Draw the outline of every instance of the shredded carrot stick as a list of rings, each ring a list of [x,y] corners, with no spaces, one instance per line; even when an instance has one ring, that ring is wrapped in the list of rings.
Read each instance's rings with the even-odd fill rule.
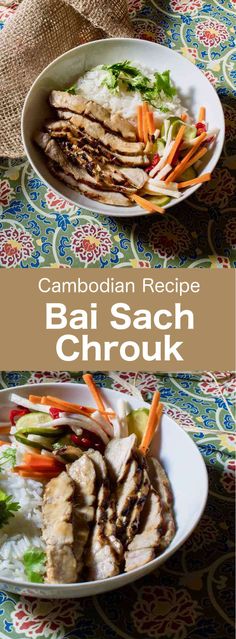
[[[144,137],[143,136],[143,112],[142,105],[139,105],[137,109],[137,113],[138,129],[138,137],[140,141],[143,141]]]
[[[39,396],[33,395],[30,394],[28,400],[32,403],[38,404],[42,403],[43,396]]]
[[[86,384],[88,387],[97,405],[99,412],[104,413],[105,411],[105,407],[101,393],[100,389],[97,387],[91,374],[85,374],[84,376],[83,374],[83,379]],[[105,417],[109,423],[109,419],[107,415]]]
[[[167,177],[165,181],[166,185],[167,184],[176,180],[176,178],[184,172],[189,161],[199,147],[207,136],[207,132],[203,132],[201,135],[196,138],[196,142],[194,144],[178,165],[175,168]]]
[[[89,416],[93,413],[95,409],[91,407],[82,406],[65,401],[55,397],[50,396],[42,397],[42,404],[54,407],[63,412],[77,413],[82,415]],[[103,415],[112,417],[115,415],[113,411],[107,411],[103,410],[102,413]]]
[[[144,143],[147,143],[148,141],[148,123],[147,118],[148,110],[148,106],[147,102],[144,102],[142,106],[143,131],[143,135]]]
[[[154,134],[155,130],[154,115],[153,111],[148,111],[147,114],[147,123],[148,133],[151,137]]]
[[[0,440],[0,446],[6,445],[8,442],[6,441]]]
[[[59,467],[60,469],[60,462],[54,457],[39,454],[35,453],[25,453],[23,456],[23,462],[29,467],[34,468],[35,465],[40,465],[41,468],[50,469],[54,468],[54,467],[58,468]]]
[[[183,189],[181,188],[185,188],[208,181],[211,179],[211,173],[206,173],[204,174],[199,176],[191,180],[186,181],[178,183],[178,188]]]
[[[186,113],[182,113],[181,118],[182,121],[185,122],[186,122],[187,118],[187,114]]]
[[[194,155],[192,157],[189,161],[187,165],[186,164],[186,169],[187,169],[194,164],[205,155],[205,154],[208,150],[208,148],[203,146],[203,147],[200,148],[198,152]]]
[[[146,426],[139,449],[145,454],[150,445],[151,442],[156,429],[157,421],[157,411],[160,399],[160,395],[159,391],[156,391],[153,396],[151,405]]]
[[[172,148],[170,152],[168,158],[167,156],[166,164],[172,164],[174,157],[182,141],[184,134],[186,130],[186,127],[183,123],[180,128],[177,135]]]
[[[159,212],[157,213],[163,214],[165,211],[166,210],[161,207],[160,207],[157,205],[150,202],[144,198],[136,194],[133,194],[130,196],[132,200],[133,200],[142,208],[146,210],[150,213]]]
[[[205,121],[206,115],[206,110],[204,106],[201,106],[199,112],[198,118],[198,122],[200,122]]]
[[[14,467],[13,472],[15,472],[21,476],[26,478],[30,478],[39,480],[40,481],[49,480],[59,475],[61,471],[61,470],[48,473],[40,472],[41,471],[26,470],[23,466],[21,467]]]
[[[11,426],[0,426],[0,434],[4,435],[5,434],[9,434],[11,429]]]

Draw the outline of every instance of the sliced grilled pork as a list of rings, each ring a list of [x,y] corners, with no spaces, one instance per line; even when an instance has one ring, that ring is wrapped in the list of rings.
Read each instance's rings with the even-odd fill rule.
[[[131,206],[132,202],[123,194],[118,192],[102,191],[94,189],[87,185],[79,181],[77,187],[80,192],[84,195],[89,198],[94,199],[105,204],[120,206]]]
[[[169,479],[168,478],[163,467],[156,458],[148,457],[147,459],[149,476],[154,488],[158,493],[160,497],[162,507],[163,519],[163,534],[160,543],[160,549],[163,550],[169,545],[175,534],[176,530],[175,521],[173,511],[173,496]]]
[[[159,496],[152,487],[149,491],[145,505],[142,512],[140,523],[140,532],[134,536],[133,540],[128,546],[127,551],[125,554],[125,571],[127,572],[150,561],[150,557],[154,558],[156,550],[159,545],[162,532],[162,527],[163,521],[161,504]]]
[[[123,139],[113,134],[107,132],[102,125],[97,122],[91,120],[81,115],[76,115],[66,111],[64,112],[59,112],[59,116],[61,116],[70,121],[73,127],[80,130],[93,139],[98,140],[106,147],[107,147],[113,151],[130,155],[131,154],[133,155],[142,154],[145,148],[143,142],[130,142]]]
[[[46,567],[46,579],[48,583],[68,583],[75,582],[77,577],[77,564],[73,549],[74,539],[72,521],[72,500],[74,493],[74,483],[64,470],[59,476],[50,480],[46,487],[44,492],[42,508],[43,530],[42,534],[43,538],[46,543],[46,556],[47,560]]]
[[[125,556],[125,572],[129,572],[146,564],[153,560],[155,557],[155,550],[152,548],[144,548],[136,550],[128,551]]]
[[[106,525],[108,503],[110,492],[106,465],[102,456],[98,451],[92,450],[88,452],[95,465],[97,474],[97,483],[99,486],[97,502],[96,519],[94,528],[90,540],[88,550],[86,556],[86,564],[88,571],[88,578],[95,580],[108,578],[119,573],[119,564],[117,560],[116,552],[111,541],[106,535],[105,529]]]
[[[126,544],[129,544],[131,542],[138,530],[142,511],[146,502],[150,487],[150,483],[148,475],[146,469],[144,469],[143,472],[142,482],[141,483],[137,493],[136,498],[131,514],[130,520],[125,532],[126,538]]]
[[[90,100],[87,100],[80,95],[73,95],[65,91],[54,91],[51,92],[49,99],[52,106],[58,109],[64,109],[69,110],[78,114],[83,114],[102,123],[104,127],[122,135],[125,139],[132,140],[136,140],[136,134],[134,126],[128,121],[118,114],[113,114],[101,105]]]
[[[99,451],[91,449],[88,453],[93,461],[95,466],[97,475],[100,485],[100,496],[98,500],[102,504],[103,512],[101,512],[99,516],[100,524],[100,532],[102,530],[103,536],[110,544],[117,555],[119,559],[124,551],[122,545],[116,536],[116,518],[115,501],[111,494],[110,483],[107,466],[104,458]]]
[[[130,200],[121,193],[106,191],[97,191],[82,183],[76,181],[72,176],[65,173],[55,164],[49,161],[49,166],[52,173],[59,179],[81,193],[90,198],[101,202],[107,204],[119,206],[130,206],[131,204]]]
[[[72,176],[77,182],[77,190],[92,198],[107,204],[114,204],[120,206],[128,206],[132,203],[122,193],[114,191],[114,193],[107,191],[107,193],[99,189],[106,189],[106,184],[101,178],[103,175],[98,173],[95,177],[82,168],[76,166],[66,158],[60,147],[54,139],[51,139],[48,133],[39,133],[35,139],[39,145],[43,149],[47,156],[59,166],[64,174]],[[116,188],[128,194],[134,192],[135,188],[131,187],[116,186]],[[73,180],[70,184],[74,184]],[[98,191],[95,190],[97,187]]]
[[[135,167],[138,166],[147,166],[150,162],[147,155],[143,154],[135,155],[123,155],[111,150],[103,145],[100,140],[95,139],[80,131],[76,127],[71,124],[70,120],[63,119],[67,112],[59,112],[58,114],[60,119],[46,123],[47,130],[57,137],[66,138],[71,142],[74,141],[77,145],[79,142],[79,148],[87,152],[91,160],[95,157],[93,156],[99,157],[99,161],[104,164],[108,159],[116,164]],[[68,117],[72,117],[73,114],[67,113]]]
[[[115,492],[116,502],[116,516],[117,514],[116,526],[117,534],[120,539],[126,542],[126,530],[130,520],[132,513],[137,501],[139,489],[142,482],[143,473],[142,469],[139,465],[137,460],[133,459],[131,463],[125,480],[119,483]]]
[[[132,456],[136,446],[137,440],[135,435],[131,434],[129,437],[121,438],[122,439],[115,438],[110,441],[106,447],[104,455],[106,460],[111,478],[115,482],[120,482],[125,479],[129,469],[132,458]]]
[[[64,173],[71,175],[74,179],[78,181],[82,181],[96,187],[99,183],[99,179],[92,176],[84,169],[76,166],[69,161],[65,156],[59,145],[57,144],[56,140],[52,139],[51,138],[48,133],[41,133],[36,136],[35,140],[44,151],[47,156],[58,165],[60,166]]]
[[[84,454],[77,460],[70,465],[67,469],[69,475],[74,482],[75,486],[73,517],[74,533],[74,539],[73,548],[77,563],[77,575],[81,572],[83,565],[83,553],[88,540],[90,529],[90,524],[94,519],[95,513],[94,508],[96,496],[96,474],[94,464],[87,454]]]

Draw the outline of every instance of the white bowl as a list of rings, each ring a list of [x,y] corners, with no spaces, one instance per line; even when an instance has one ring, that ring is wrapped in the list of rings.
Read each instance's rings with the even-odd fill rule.
[[[146,565],[126,574],[122,574],[106,580],[66,585],[32,584],[6,579],[0,583],[0,589],[25,595],[46,598],[77,598],[99,594],[119,588],[140,578],[154,570],[167,560],[185,541],[193,531],[199,520],[205,507],[208,491],[208,480],[206,468],[202,457],[197,447],[188,435],[179,425],[165,414],[162,419],[161,428],[152,447],[152,454],[158,455],[168,474],[174,495],[174,506],[177,529],[175,536],[170,545],[161,555]],[[84,384],[66,384],[51,383],[20,386],[14,389],[8,389],[0,391],[0,420],[7,420],[9,415],[11,393],[16,392],[22,396],[28,396],[33,389],[34,394],[58,396],[68,401],[92,405],[90,392]],[[111,408],[116,408],[117,399],[124,398],[124,394],[113,390],[103,389],[103,396]],[[131,396],[126,395],[126,399],[129,403],[130,407],[135,409],[140,407],[149,405]]]
[[[127,59],[162,72],[169,69],[173,80],[180,95],[183,105],[187,107],[190,113],[196,120],[200,105],[206,106],[206,118],[210,129],[219,128],[220,130],[215,146],[204,158],[204,171],[212,172],[219,158],[224,140],[224,118],[221,104],[216,92],[210,83],[200,70],[180,54],[170,49],[155,43],[137,39],[117,38],[92,42],[76,47],[59,57],[43,70],[32,86],[26,98],[22,114],[22,138],[26,153],[33,167],[47,185],[60,195],[71,201],[79,207],[85,208],[97,213],[120,217],[132,217],[144,215],[145,211],[138,206],[126,207],[120,207],[101,204],[84,196],[65,185],[50,173],[42,153],[33,142],[33,137],[37,129],[41,128],[47,118],[52,116],[52,111],[48,104],[48,97],[51,89],[64,89],[72,85],[79,76],[98,64],[111,64],[118,61]],[[185,190],[180,199],[170,201],[165,208],[169,208],[183,201],[199,188],[199,184]],[[94,97],[96,99],[96,91]]]

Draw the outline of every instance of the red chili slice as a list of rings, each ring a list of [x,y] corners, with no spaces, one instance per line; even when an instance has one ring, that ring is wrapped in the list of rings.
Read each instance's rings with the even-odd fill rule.
[[[197,136],[198,136],[202,133],[207,131],[206,124],[202,122],[198,122],[195,126],[196,126],[197,132]]]
[[[16,424],[15,419],[17,417],[22,417],[22,416],[27,414],[30,412],[29,409],[25,408],[20,408],[19,406],[19,408],[11,410],[9,416],[10,421],[13,426]]]
[[[145,169],[145,170],[148,174],[158,163],[160,159],[160,157],[158,153],[154,155],[150,166]]]
[[[52,407],[50,407],[49,412],[50,416],[54,419],[55,419],[59,418],[60,414],[60,413],[59,409]]]
[[[83,429],[83,433],[80,437],[75,434],[71,434],[71,438],[72,442],[84,450],[88,450],[89,448],[93,448],[100,451],[103,455],[105,447],[104,444],[100,438],[93,433],[90,432],[85,429]]]

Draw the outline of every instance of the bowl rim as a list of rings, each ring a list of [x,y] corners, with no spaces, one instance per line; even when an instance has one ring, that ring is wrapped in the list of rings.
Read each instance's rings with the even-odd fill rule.
[[[32,582],[16,580],[9,578],[4,578],[4,583],[8,585],[18,586],[20,588],[27,589],[31,588],[40,591],[44,589],[49,593],[50,590],[62,591],[66,589],[68,595],[73,591],[78,591],[86,587],[88,590],[93,586],[101,587],[101,595],[102,593],[102,586],[110,582],[111,586],[110,591],[126,585],[126,578],[128,581],[128,576],[133,576],[135,581],[143,576],[143,570],[146,566],[141,566],[127,573],[122,573],[111,578],[101,580],[81,582],[68,584],[52,584],[42,583],[38,584]],[[197,518],[174,548],[169,547],[161,554],[146,564],[149,568],[149,572],[154,570],[176,552],[185,542],[190,536],[198,524],[201,518],[205,508],[208,496],[208,475],[205,462],[196,444],[185,430],[172,418],[166,415],[169,421],[176,426],[182,434],[181,436],[188,438],[189,442],[198,458],[199,470],[202,475],[204,485],[202,489],[201,498],[201,506],[199,510]],[[57,387],[63,383],[50,381],[44,383],[28,384],[0,389],[0,399],[3,394],[14,392],[18,394],[18,390],[27,389],[32,390],[32,388],[39,390],[52,386]],[[66,382],[62,387],[78,388],[86,386],[82,383]],[[104,388],[105,391],[115,393],[119,392],[114,389]],[[143,402],[144,407],[150,408],[150,404]],[[90,596],[90,592],[82,594],[82,596]],[[129,394],[128,397],[133,397]]]
[[[114,38],[108,38],[95,40],[79,45],[70,49],[54,59],[45,67],[35,79],[26,95],[23,106],[21,116],[21,136],[25,152],[28,159],[33,168],[43,181],[47,187],[52,188],[57,195],[67,200],[79,208],[104,216],[126,218],[134,218],[150,214],[139,206],[131,207],[127,207],[127,213],[120,210],[124,208],[117,206],[117,212],[109,212],[110,205],[106,204],[101,205],[104,210],[99,211],[93,208],[93,201],[86,196],[82,196],[89,202],[82,205],[69,197],[62,194],[60,190],[50,184],[46,178],[42,176],[40,172],[31,158],[25,138],[25,128],[24,124],[25,116],[28,100],[33,92],[36,84],[43,76],[46,71],[55,64],[59,62],[67,56],[69,57],[72,52],[79,51],[87,47],[101,43],[127,42],[128,41],[136,44],[141,43],[147,46],[152,46],[164,49],[169,51],[175,57],[183,58],[182,54],[164,45],[139,38],[133,38],[118,37]],[[207,79],[199,68],[186,58],[184,58],[185,63],[189,66],[189,72],[193,68],[200,73],[209,85],[210,90],[220,109],[222,117],[222,121],[220,125],[221,136],[221,140],[216,149],[212,151],[211,160],[214,158],[214,165],[211,170],[212,173],[217,164],[223,148],[225,136],[225,121],[223,108],[217,92],[212,85]],[[165,207],[165,211],[186,200],[202,186],[201,182],[184,191],[180,198],[171,200]]]

